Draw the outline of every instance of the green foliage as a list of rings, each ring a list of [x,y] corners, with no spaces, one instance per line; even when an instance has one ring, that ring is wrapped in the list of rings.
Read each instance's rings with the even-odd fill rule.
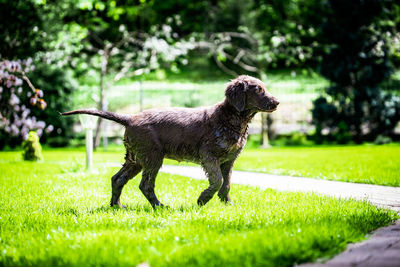
[[[310,146],[315,145],[313,141],[309,140],[309,138],[306,133],[300,132],[294,132],[286,134],[282,134],[275,136],[269,140],[269,144],[274,147],[297,146]],[[246,144],[246,148],[252,148],[256,149],[260,147],[261,139],[261,134],[253,134],[249,136],[249,137]]]
[[[35,114],[41,119],[54,126],[55,130],[43,138],[44,142],[59,146],[67,144],[69,130],[70,118],[58,120],[55,111],[69,110],[69,105],[90,101],[93,92],[80,96],[81,90],[74,93],[79,99],[69,101],[70,92],[74,88],[64,82],[72,77],[67,72],[65,80],[55,66],[65,72],[69,66],[74,75],[84,82],[96,83],[98,87],[107,89],[114,80],[114,74],[139,75],[144,79],[151,77],[180,80],[189,71],[193,80],[215,80],[222,76],[224,80],[233,74],[225,75],[209,66],[212,58],[239,72],[250,72],[259,76],[271,69],[298,68],[318,70],[332,82],[325,95],[315,101],[313,116],[317,130],[316,141],[322,143],[326,139],[323,131],[329,130],[328,137],[340,143],[365,138],[372,141],[379,135],[391,136],[393,129],[400,117],[400,98],[396,94],[397,86],[392,90],[382,90],[382,83],[390,73],[390,63],[399,66],[399,22],[400,6],[393,1],[374,0],[368,1],[255,0],[247,1],[228,0],[218,1],[155,0],[151,1],[77,0],[43,1],[39,0],[17,1],[0,0],[0,37],[4,42],[0,44],[0,55],[11,58],[34,57],[43,78],[35,77],[43,88],[50,108],[43,115]],[[189,90],[179,95],[173,95],[169,100],[177,105],[190,106],[200,105],[219,97],[215,91],[209,99]],[[131,104],[137,92],[128,91],[119,103],[110,91],[110,110],[125,104]],[[205,43],[209,45],[211,39],[223,45],[214,54],[200,44]],[[198,46],[202,47],[184,59],[184,52],[177,52],[179,47],[186,52]],[[152,48],[159,48],[166,44],[173,49],[162,52]],[[163,67],[167,72],[157,71],[160,75],[145,72]],[[6,141],[6,135],[0,143],[18,144],[15,140]],[[51,73],[47,75],[43,61],[48,64]],[[104,108],[102,92],[98,106]],[[156,100],[156,93],[150,91],[149,96]],[[185,43],[194,46],[183,48]],[[236,66],[239,63],[251,68]],[[162,91],[163,96],[172,92]],[[222,35],[228,31],[234,35]],[[46,79],[51,82],[44,86]],[[314,97],[315,91],[308,98]],[[191,67],[197,64],[198,69]]]
[[[58,147],[68,145],[73,133],[72,129],[74,121],[78,118],[69,117],[61,118],[59,112],[67,111],[72,109],[74,102],[72,94],[77,87],[77,85],[72,75],[71,71],[61,69],[54,66],[50,66],[42,63],[37,65],[35,71],[32,76],[32,80],[34,80],[36,85],[45,92],[44,98],[48,105],[46,109],[40,111],[36,110],[32,110],[32,113],[38,118],[44,121],[49,125],[51,125],[52,131],[45,132],[41,138],[43,143]]]
[[[73,121],[71,117],[60,121],[58,112],[68,110],[74,101],[69,97],[74,88],[70,73],[65,69],[60,69],[65,65],[62,61],[66,59],[64,53],[68,49],[74,50],[70,47],[66,47],[68,42],[63,43],[55,41],[63,34],[62,20],[66,12],[62,9],[66,7],[69,1],[62,1],[58,3],[42,1],[18,1],[0,1],[0,36],[3,41],[0,45],[0,58],[13,59],[24,59],[28,57],[34,59],[36,70],[27,74],[35,87],[44,91],[44,97],[48,105],[44,111],[36,109],[30,110],[29,99],[31,93],[26,94],[26,85],[14,90],[24,92],[18,95],[22,107],[19,111],[15,110],[14,115],[18,112],[23,113],[25,109],[32,117],[30,129],[36,129],[41,137],[42,128],[38,129],[34,122],[39,121],[44,125],[43,120],[47,125],[46,132],[41,141],[47,143],[51,137],[64,138],[51,144],[56,145],[67,145],[70,134]],[[21,144],[21,138],[13,136],[0,131],[1,138],[0,147],[7,145],[12,147]]]
[[[327,11],[318,1],[300,0],[296,1],[268,0],[255,1],[253,11],[255,22],[252,29],[260,35],[262,43],[260,56],[262,60],[260,64],[266,68],[309,67],[316,68],[321,59],[322,41],[319,37],[320,31],[319,25],[322,23]]]
[[[379,227],[384,226],[398,218],[397,213],[374,207],[368,203],[351,200],[341,200],[315,194],[297,193],[285,193],[272,190],[261,190],[253,187],[233,185],[231,191],[235,205],[224,205],[216,198],[202,208],[196,205],[196,197],[207,185],[207,181],[199,181],[173,175],[160,174],[157,180],[157,195],[171,208],[153,210],[138,188],[140,177],[131,180],[124,189],[122,201],[128,208],[121,210],[108,207],[110,192],[109,178],[116,172],[116,168],[106,169],[99,166],[98,173],[89,174],[66,169],[66,165],[75,165],[70,159],[76,157],[76,153],[84,158],[83,152],[47,151],[45,165],[19,161],[16,153],[0,153],[0,205],[1,229],[0,234],[1,242],[0,265],[27,266],[37,265],[78,266],[134,266],[145,261],[151,266],[290,266],[322,257],[329,257],[345,249],[347,243],[364,239],[366,234]],[[104,155],[106,161],[109,153]]]
[[[390,135],[400,119],[400,98],[392,93],[383,91],[379,85],[391,75],[388,41],[385,35],[394,29],[381,22],[387,20],[391,9],[391,2],[385,1],[351,1],[331,0],[327,5],[327,9],[330,10],[326,21],[323,25],[322,37],[329,48],[328,52],[324,54],[321,69],[321,74],[331,81],[331,86],[326,89],[326,96],[322,96],[314,101],[313,116],[313,122],[316,126],[318,135],[322,138],[322,131],[326,128],[331,134],[338,135],[338,141],[342,143],[348,141],[348,134],[351,134],[353,140],[360,143],[364,139],[373,140],[380,134]]]
[[[348,143],[352,140],[352,136],[349,130],[349,128],[345,121],[340,121],[337,126],[338,129],[334,137],[336,141],[340,144],[344,144]]]
[[[140,68],[140,73],[145,73],[150,70],[158,68],[160,62],[168,62],[179,54],[178,50],[183,47],[178,45],[170,49],[171,46],[176,44],[176,35],[168,24],[178,23],[179,16],[172,16],[168,18],[163,14],[157,13],[153,1],[143,1],[139,3],[107,0],[99,2],[95,1],[87,1],[72,5],[64,19],[68,26],[83,33],[81,37],[81,46],[70,55],[70,64],[77,67],[76,75],[97,75],[102,77],[111,76],[110,83],[113,79],[118,80],[126,75],[128,76],[141,75],[132,73]]]
[[[393,142],[391,138],[386,136],[380,135],[378,135],[374,142],[375,144],[379,145],[388,144]]]
[[[24,160],[29,161],[39,161],[43,160],[42,152],[42,148],[40,142],[39,143],[39,138],[36,132],[34,131],[30,131],[28,135],[28,138],[23,142],[22,147],[23,151],[22,154]]]
[[[12,1],[4,0],[0,0],[0,41],[0,57],[6,58],[10,60],[31,57],[36,52],[43,49],[43,44],[40,40],[43,26],[43,22],[37,7],[32,1],[18,0]]]
[[[285,145],[290,146],[298,146],[303,145],[307,143],[307,138],[305,134],[300,132],[296,132],[292,134],[286,140]]]

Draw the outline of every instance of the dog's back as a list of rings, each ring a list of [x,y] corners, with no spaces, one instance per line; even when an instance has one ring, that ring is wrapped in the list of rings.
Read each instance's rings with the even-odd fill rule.
[[[153,110],[147,110],[133,116],[131,122],[127,127],[127,141],[134,144],[133,148],[136,150],[147,149],[154,149],[159,148],[165,156],[172,159],[199,162],[200,157],[199,152],[200,146],[208,139],[213,126],[210,120],[217,106],[197,108],[169,108]]]

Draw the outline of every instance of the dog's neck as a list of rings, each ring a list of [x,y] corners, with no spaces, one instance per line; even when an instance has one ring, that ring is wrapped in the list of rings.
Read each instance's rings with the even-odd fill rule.
[[[220,104],[221,108],[221,112],[224,112],[224,117],[223,115],[224,120],[225,121],[221,122],[236,132],[240,134],[245,134],[247,130],[248,125],[257,112],[249,109],[241,111],[239,111],[225,99],[226,100],[221,103]]]

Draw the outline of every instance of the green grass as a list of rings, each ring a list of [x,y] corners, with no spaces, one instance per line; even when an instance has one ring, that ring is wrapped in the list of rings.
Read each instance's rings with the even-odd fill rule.
[[[139,177],[129,182],[122,195],[122,202],[128,206],[124,211],[108,208],[110,193],[110,177],[118,170],[98,164],[96,171],[89,173],[82,172],[84,155],[80,150],[44,152],[45,162],[39,163],[21,162],[19,152],[0,152],[0,266],[61,266],[70,265],[133,266],[144,261],[153,266],[290,266],[296,263],[311,261],[321,257],[328,257],[344,249],[347,243],[362,240],[367,233],[378,227],[386,225],[398,217],[395,213],[375,207],[364,202],[339,200],[314,194],[277,192],[273,190],[262,190],[245,186],[233,185],[231,195],[236,204],[227,206],[214,199],[202,208],[196,206],[196,198],[206,186],[206,182],[182,177],[163,174],[159,175],[156,186],[158,196],[170,209],[153,210],[138,189]],[[124,155],[113,153],[95,153],[95,162],[103,162],[113,155],[119,161]]]
[[[400,144],[393,144],[391,145],[335,146],[299,147],[292,147],[264,149],[248,149],[243,152],[235,164],[236,170],[242,170],[262,172],[284,175],[302,176],[321,179],[392,186],[400,186]]]

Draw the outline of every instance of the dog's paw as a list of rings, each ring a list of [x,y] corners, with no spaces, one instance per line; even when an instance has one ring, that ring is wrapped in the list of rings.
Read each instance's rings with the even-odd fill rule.
[[[121,203],[117,203],[115,204],[111,204],[111,206],[110,204],[111,208],[116,209],[126,209],[126,206],[124,205],[119,204]]]
[[[229,199],[225,199],[227,198],[223,199],[220,199],[222,203],[226,204],[227,205],[232,206],[230,205],[234,206],[234,203]]]
[[[235,206],[235,203],[231,201],[226,201],[225,204],[229,206]]]
[[[159,203],[155,205],[152,207],[155,209],[170,209],[170,207],[161,203]]]

